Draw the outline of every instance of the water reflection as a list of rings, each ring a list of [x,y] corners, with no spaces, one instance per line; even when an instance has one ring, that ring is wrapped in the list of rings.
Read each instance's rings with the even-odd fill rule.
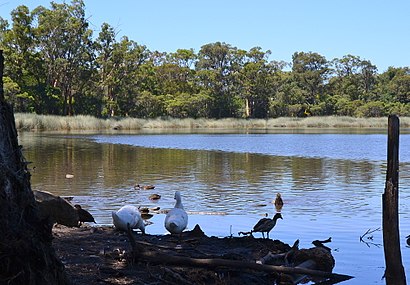
[[[137,146],[129,141],[130,136],[97,136],[98,142],[93,141],[96,137],[20,133],[19,139],[27,159],[32,162],[32,188],[67,196],[75,196],[75,200],[93,213],[99,224],[111,224],[111,212],[126,203],[150,207],[159,206],[163,209],[174,206],[173,193],[177,190],[181,191],[185,208],[192,212],[218,212],[227,214],[223,216],[190,215],[189,229],[199,222],[207,234],[224,236],[241,231],[248,231],[265,212],[271,216],[275,209],[272,202],[278,192],[282,194],[285,203],[282,212],[284,220],[271,235],[291,244],[299,237],[303,246],[309,246],[311,240],[333,237],[337,271],[358,276],[345,284],[369,284],[369,275],[373,284],[383,284],[382,279],[384,262],[382,249],[370,248],[358,242],[359,236],[370,228],[378,228],[381,224],[381,196],[383,192],[386,166],[379,153],[370,159],[352,158],[338,158],[354,156],[349,151],[347,139],[332,138],[332,146],[337,150],[344,149],[344,154],[327,155],[330,146],[323,147],[320,155],[305,156],[288,154],[289,144],[277,144],[274,150],[282,155],[262,154],[261,148],[255,153],[249,152],[249,145],[239,141],[250,137],[227,135],[225,143],[222,136],[158,135],[132,137],[141,144],[149,144],[151,147]],[[400,213],[402,236],[410,234],[409,218],[410,180],[410,158],[405,156],[400,167]],[[162,214],[151,219],[155,223],[147,228],[147,233],[164,233]],[[193,149],[209,142],[210,138],[216,139],[217,147],[224,150],[213,151]],[[254,134],[252,140],[256,146],[270,145],[272,138],[264,134],[257,138]],[[136,184],[156,184],[155,191],[136,190],[132,187]],[[151,193],[161,194],[161,200],[153,202],[148,198]],[[410,264],[410,256],[404,247],[403,256],[405,264]],[[181,146],[191,145],[191,149],[185,150],[174,146],[178,138]],[[374,234],[375,242],[382,243],[381,232]],[[350,137],[355,145],[359,143],[358,137]],[[373,142],[372,149],[384,149]],[[168,143],[172,145],[166,148],[155,148]],[[75,177],[69,180],[64,176],[69,173]],[[128,144],[114,142],[128,139]],[[224,151],[236,149],[240,146],[243,151]],[[405,138],[400,146],[408,144]],[[384,141],[375,136],[377,142]]]
[[[308,211],[312,215],[320,215],[324,210],[334,213],[348,213],[356,209],[355,215],[362,216],[373,215],[375,210],[372,201],[377,194],[383,192],[385,164],[365,161],[287,156],[277,156],[216,151],[165,149],[137,147],[125,145],[95,143],[83,137],[61,136],[36,136],[32,134],[21,134],[20,138],[26,157],[33,162],[32,183],[33,187],[58,194],[91,197],[103,196],[106,204],[119,204],[115,200],[139,202],[146,202],[144,194],[134,189],[133,184],[153,184],[157,186],[155,191],[164,197],[169,196],[176,190],[183,191],[187,199],[186,206],[196,211],[204,211],[214,209],[232,214],[242,214],[244,207],[248,207],[247,212],[254,213],[262,211],[256,204],[266,204],[265,211],[271,210],[271,203],[277,192],[284,193],[288,204],[293,206],[295,210]],[[401,189],[407,188],[409,180],[407,164],[402,164]],[[65,179],[66,173],[74,174],[74,179]]]
[[[143,147],[164,148],[169,148],[189,150],[202,150],[262,154],[275,156],[279,156],[283,155],[316,158],[340,159],[362,161],[366,160],[371,161],[385,161],[387,136],[384,134],[330,134],[326,133],[320,134],[285,134],[281,133],[277,134],[258,134],[250,133],[248,134],[169,134],[165,136],[160,134],[153,135],[142,134],[144,135],[94,135],[93,139],[101,143],[105,143],[126,144]],[[400,137],[400,160],[403,162],[410,162],[410,135],[402,134]]]

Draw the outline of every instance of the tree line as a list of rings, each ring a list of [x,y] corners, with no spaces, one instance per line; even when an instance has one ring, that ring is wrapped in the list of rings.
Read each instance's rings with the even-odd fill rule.
[[[364,117],[378,117],[393,113],[403,116],[410,116],[410,67],[389,67],[387,71],[379,73],[375,65],[359,56],[348,55],[330,60],[315,52],[294,52],[291,62],[270,60],[271,52],[257,47],[246,50],[239,49],[223,42],[204,44],[197,53],[192,49],[179,49],[173,52],[152,51],[125,36],[118,40],[116,30],[107,23],[103,23],[95,37],[85,16],[85,3],[81,0],[73,0],[70,4],[50,2],[50,8],[39,6],[31,11],[24,4],[12,10],[10,23],[0,16],[0,46],[5,56],[4,94],[16,112],[31,112],[41,114],[68,115],[92,115],[98,117],[126,116],[144,118],[169,117],[182,118],[271,118],[285,116],[298,117],[332,115]]]

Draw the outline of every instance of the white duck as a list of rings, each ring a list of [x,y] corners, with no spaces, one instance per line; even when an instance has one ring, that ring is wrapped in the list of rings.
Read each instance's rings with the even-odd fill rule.
[[[165,220],[165,228],[172,234],[181,234],[184,229],[186,229],[188,222],[188,216],[183,207],[181,200],[181,196],[179,191],[176,191],[175,194],[174,198],[176,201],[174,208],[169,211],[166,215]]]
[[[126,205],[117,211],[118,212],[113,211],[112,213],[113,223],[116,229],[124,231],[128,230],[127,224],[129,224],[131,229],[140,229],[142,233],[146,234],[145,233],[145,225],[141,216],[140,212],[137,207],[130,205]]]

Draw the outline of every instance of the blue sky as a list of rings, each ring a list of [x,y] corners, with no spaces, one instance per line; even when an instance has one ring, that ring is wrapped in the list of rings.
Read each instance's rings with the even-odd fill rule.
[[[96,37],[103,22],[107,22],[118,31],[118,39],[125,35],[140,44],[144,44],[151,50],[173,52],[180,48],[193,48],[195,52],[199,51],[202,45],[219,41],[241,49],[248,50],[253,47],[260,47],[264,50],[272,50],[271,60],[280,60],[291,62],[292,54],[297,51],[316,52],[330,60],[350,54],[369,60],[378,67],[379,73],[383,72],[390,66],[401,67],[410,66],[410,1],[406,0],[395,1],[377,0],[256,0],[249,1],[237,0],[209,0],[205,1],[187,0],[150,0],[146,1],[130,0],[107,1],[101,0],[85,0],[86,12]],[[11,10],[20,5],[25,5],[32,9],[40,5],[50,8],[50,1],[40,0],[0,0],[0,15],[8,20]],[[54,1],[62,4],[60,0]]]

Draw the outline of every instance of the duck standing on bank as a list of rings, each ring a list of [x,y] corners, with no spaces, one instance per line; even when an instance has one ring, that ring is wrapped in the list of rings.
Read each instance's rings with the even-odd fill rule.
[[[266,231],[267,235],[267,238],[269,238],[269,233],[273,228],[275,226],[278,219],[283,219],[282,215],[280,213],[276,213],[272,219],[268,218],[263,218],[257,222],[258,223],[254,226],[252,231],[250,232],[261,232],[264,239],[264,234]]]
[[[81,207],[81,205],[77,204],[74,205],[74,206],[77,212],[79,219],[79,225],[80,227],[83,222],[91,222],[96,223],[96,222],[93,216],[86,210]]]
[[[166,215],[164,225],[165,223],[165,228],[172,234],[180,234],[186,229],[188,222],[188,216],[182,205],[181,196],[179,191],[176,191],[175,194],[174,198],[176,201],[174,208],[169,211]]]
[[[137,207],[130,205],[125,205],[116,212],[114,211],[113,210],[112,215],[113,223],[116,229],[123,231],[128,231],[128,223],[130,227],[132,229],[140,229],[143,234],[145,234],[145,225],[141,216],[140,212]]]

